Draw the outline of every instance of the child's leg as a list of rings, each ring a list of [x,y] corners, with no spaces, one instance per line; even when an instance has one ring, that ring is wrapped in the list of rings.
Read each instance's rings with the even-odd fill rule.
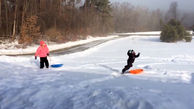
[[[45,61],[46,68],[49,68],[49,63],[47,58],[46,56]]]
[[[123,68],[122,73],[122,74],[131,67],[132,67],[132,64],[128,65],[127,65]]]
[[[131,67],[127,65],[122,69],[122,74]]]
[[[40,69],[44,68],[44,58],[40,57]]]

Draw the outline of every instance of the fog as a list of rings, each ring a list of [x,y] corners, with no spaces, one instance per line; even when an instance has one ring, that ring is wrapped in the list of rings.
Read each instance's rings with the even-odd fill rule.
[[[185,12],[185,11],[188,12],[194,11],[194,6],[193,8],[194,0],[109,0],[112,2],[128,2],[133,5],[137,6],[146,7],[150,9],[158,9],[166,11],[169,9],[170,2],[171,3],[175,1],[178,3],[178,9]]]

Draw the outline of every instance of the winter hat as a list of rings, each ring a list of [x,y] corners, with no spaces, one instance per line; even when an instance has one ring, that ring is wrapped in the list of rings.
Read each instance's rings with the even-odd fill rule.
[[[127,52],[129,53],[133,53],[135,51],[132,49]]]
[[[45,42],[41,40],[40,42],[40,46],[41,45],[45,44]]]

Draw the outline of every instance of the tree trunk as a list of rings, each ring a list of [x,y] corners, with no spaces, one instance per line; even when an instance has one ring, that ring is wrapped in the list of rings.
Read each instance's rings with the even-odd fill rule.
[[[23,25],[25,18],[26,11],[28,6],[27,7],[28,4],[26,0],[25,1],[23,6],[22,15],[22,25]]]
[[[15,38],[16,30],[16,22],[17,18],[16,20],[17,16],[17,12],[18,4],[18,0],[16,0],[15,7],[14,17],[13,30],[12,37]]]
[[[9,25],[7,24],[9,24],[8,20],[9,22],[8,17],[8,9],[7,2],[4,2],[5,6],[5,18],[6,26],[6,30],[5,35],[8,36],[6,35],[10,36],[8,35],[9,31]]]
[[[0,1],[0,29],[2,25],[2,22],[1,15],[2,17],[1,12],[2,11],[1,8],[2,4],[1,0]]]

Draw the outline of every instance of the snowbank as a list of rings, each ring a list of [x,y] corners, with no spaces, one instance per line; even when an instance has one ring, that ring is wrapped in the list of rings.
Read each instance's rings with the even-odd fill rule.
[[[18,49],[18,48],[14,46],[18,45],[18,44],[17,40],[16,42],[10,43],[5,43],[0,45],[0,55],[12,55],[27,54],[31,54],[35,53],[35,52],[39,45],[29,46],[28,47],[23,49],[23,48]],[[58,44],[50,42],[47,42],[47,44],[49,48],[50,51],[66,48],[79,45],[94,41],[98,40],[109,39],[116,37],[117,37],[119,36],[111,35],[107,37],[94,37],[96,38],[89,36],[91,37],[89,37],[85,40],[76,41],[72,42],[68,42],[63,44]]]

